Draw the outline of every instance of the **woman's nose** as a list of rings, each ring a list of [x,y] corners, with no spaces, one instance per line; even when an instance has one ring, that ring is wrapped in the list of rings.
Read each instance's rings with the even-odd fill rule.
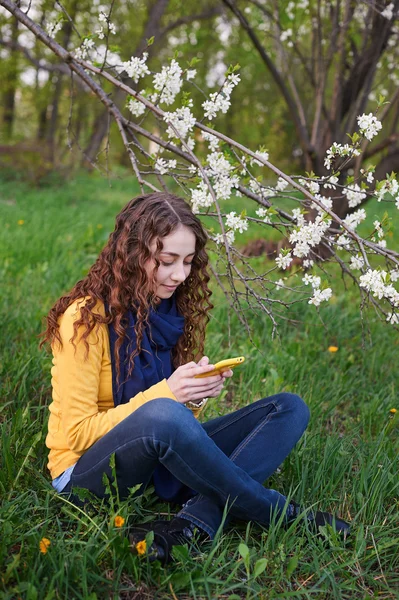
[[[172,275],[172,279],[176,281],[183,282],[186,278],[187,275],[184,268],[184,265],[182,264],[179,265],[177,264],[174,270]]]

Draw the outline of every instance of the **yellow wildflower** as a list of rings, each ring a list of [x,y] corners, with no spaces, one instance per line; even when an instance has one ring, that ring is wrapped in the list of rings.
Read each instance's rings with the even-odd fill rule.
[[[332,353],[333,353],[337,352],[339,348],[336,346],[331,345],[331,346],[328,347],[328,351]]]
[[[137,552],[139,555],[143,555],[145,554],[147,549],[147,545],[145,540],[143,540],[136,543],[135,547]]]
[[[395,408],[391,408],[389,412],[392,414],[395,414],[397,411],[397,409]]]
[[[101,224],[97,224],[97,229],[102,229],[103,227],[103,225]]]
[[[118,527],[118,528],[123,526],[125,522],[125,519],[121,516],[117,515],[119,516],[116,516],[114,522],[116,527]]]
[[[48,548],[51,544],[51,541],[47,538],[44,537],[40,540],[39,545],[39,549],[42,554],[46,554],[48,550]]]
[[[22,225],[26,222],[22,219],[18,220],[18,225]]]

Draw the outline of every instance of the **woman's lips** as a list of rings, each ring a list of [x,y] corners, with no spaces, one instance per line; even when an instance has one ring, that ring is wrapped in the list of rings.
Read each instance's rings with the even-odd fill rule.
[[[176,286],[169,286],[165,284],[163,284],[165,288],[166,287],[169,291],[173,291],[178,287]]]

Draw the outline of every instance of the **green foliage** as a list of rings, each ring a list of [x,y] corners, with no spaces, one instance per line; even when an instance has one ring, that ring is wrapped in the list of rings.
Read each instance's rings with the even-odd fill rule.
[[[300,394],[311,408],[311,421],[305,436],[267,484],[304,505],[331,510],[353,521],[353,537],[346,546],[327,530],[317,539],[303,528],[284,529],[277,518],[269,529],[235,521],[227,531],[220,530],[214,540],[190,551],[184,546],[175,549],[174,562],[167,569],[131,552],[125,532],[130,524],[154,519],[159,511],[170,515],[173,508],[158,501],[151,487],[141,497],[120,501],[109,483],[113,499],[110,508],[96,500],[86,513],[57,496],[49,485],[45,441],[50,389],[50,356],[38,350],[38,335],[42,327],[42,318],[55,300],[89,269],[112,229],[116,212],[139,190],[132,178],[114,178],[107,185],[95,175],[79,177],[62,184],[35,189],[18,182],[1,182],[2,226],[0,236],[0,267],[2,339],[0,361],[1,398],[0,413],[1,454],[0,459],[0,599],[71,598],[84,599],[135,598],[252,599],[333,599],[396,598],[399,590],[398,419],[399,412],[396,369],[397,333],[370,314],[360,321],[357,293],[350,287],[345,293],[338,269],[329,266],[337,292],[319,318],[313,306],[295,305],[280,326],[278,338],[271,339],[271,326],[264,314],[250,314],[253,326],[251,341],[215,286],[215,307],[209,327],[206,350],[212,361],[243,354],[247,362],[235,370],[234,378],[220,397],[209,402],[204,416],[205,420],[236,409],[264,396],[284,391]],[[45,537],[51,542],[43,554],[38,546]],[[126,518],[123,527],[115,526],[115,516]],[[271,265],[260,256],[259,266]],[[242,203],[230,208],[241,212]],[[328,351],[331,346],[339,347],[337,352]]]

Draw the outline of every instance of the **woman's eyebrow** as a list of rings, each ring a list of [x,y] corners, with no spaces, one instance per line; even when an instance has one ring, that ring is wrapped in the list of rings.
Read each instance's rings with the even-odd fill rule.
[[[178,257],[181,255],[171,252],[165,251],[161,251],[161,254],[166,254],[174,257]],[[191,253],[186,255],[187,256],[194,256],[195,254],[195,252]]]

